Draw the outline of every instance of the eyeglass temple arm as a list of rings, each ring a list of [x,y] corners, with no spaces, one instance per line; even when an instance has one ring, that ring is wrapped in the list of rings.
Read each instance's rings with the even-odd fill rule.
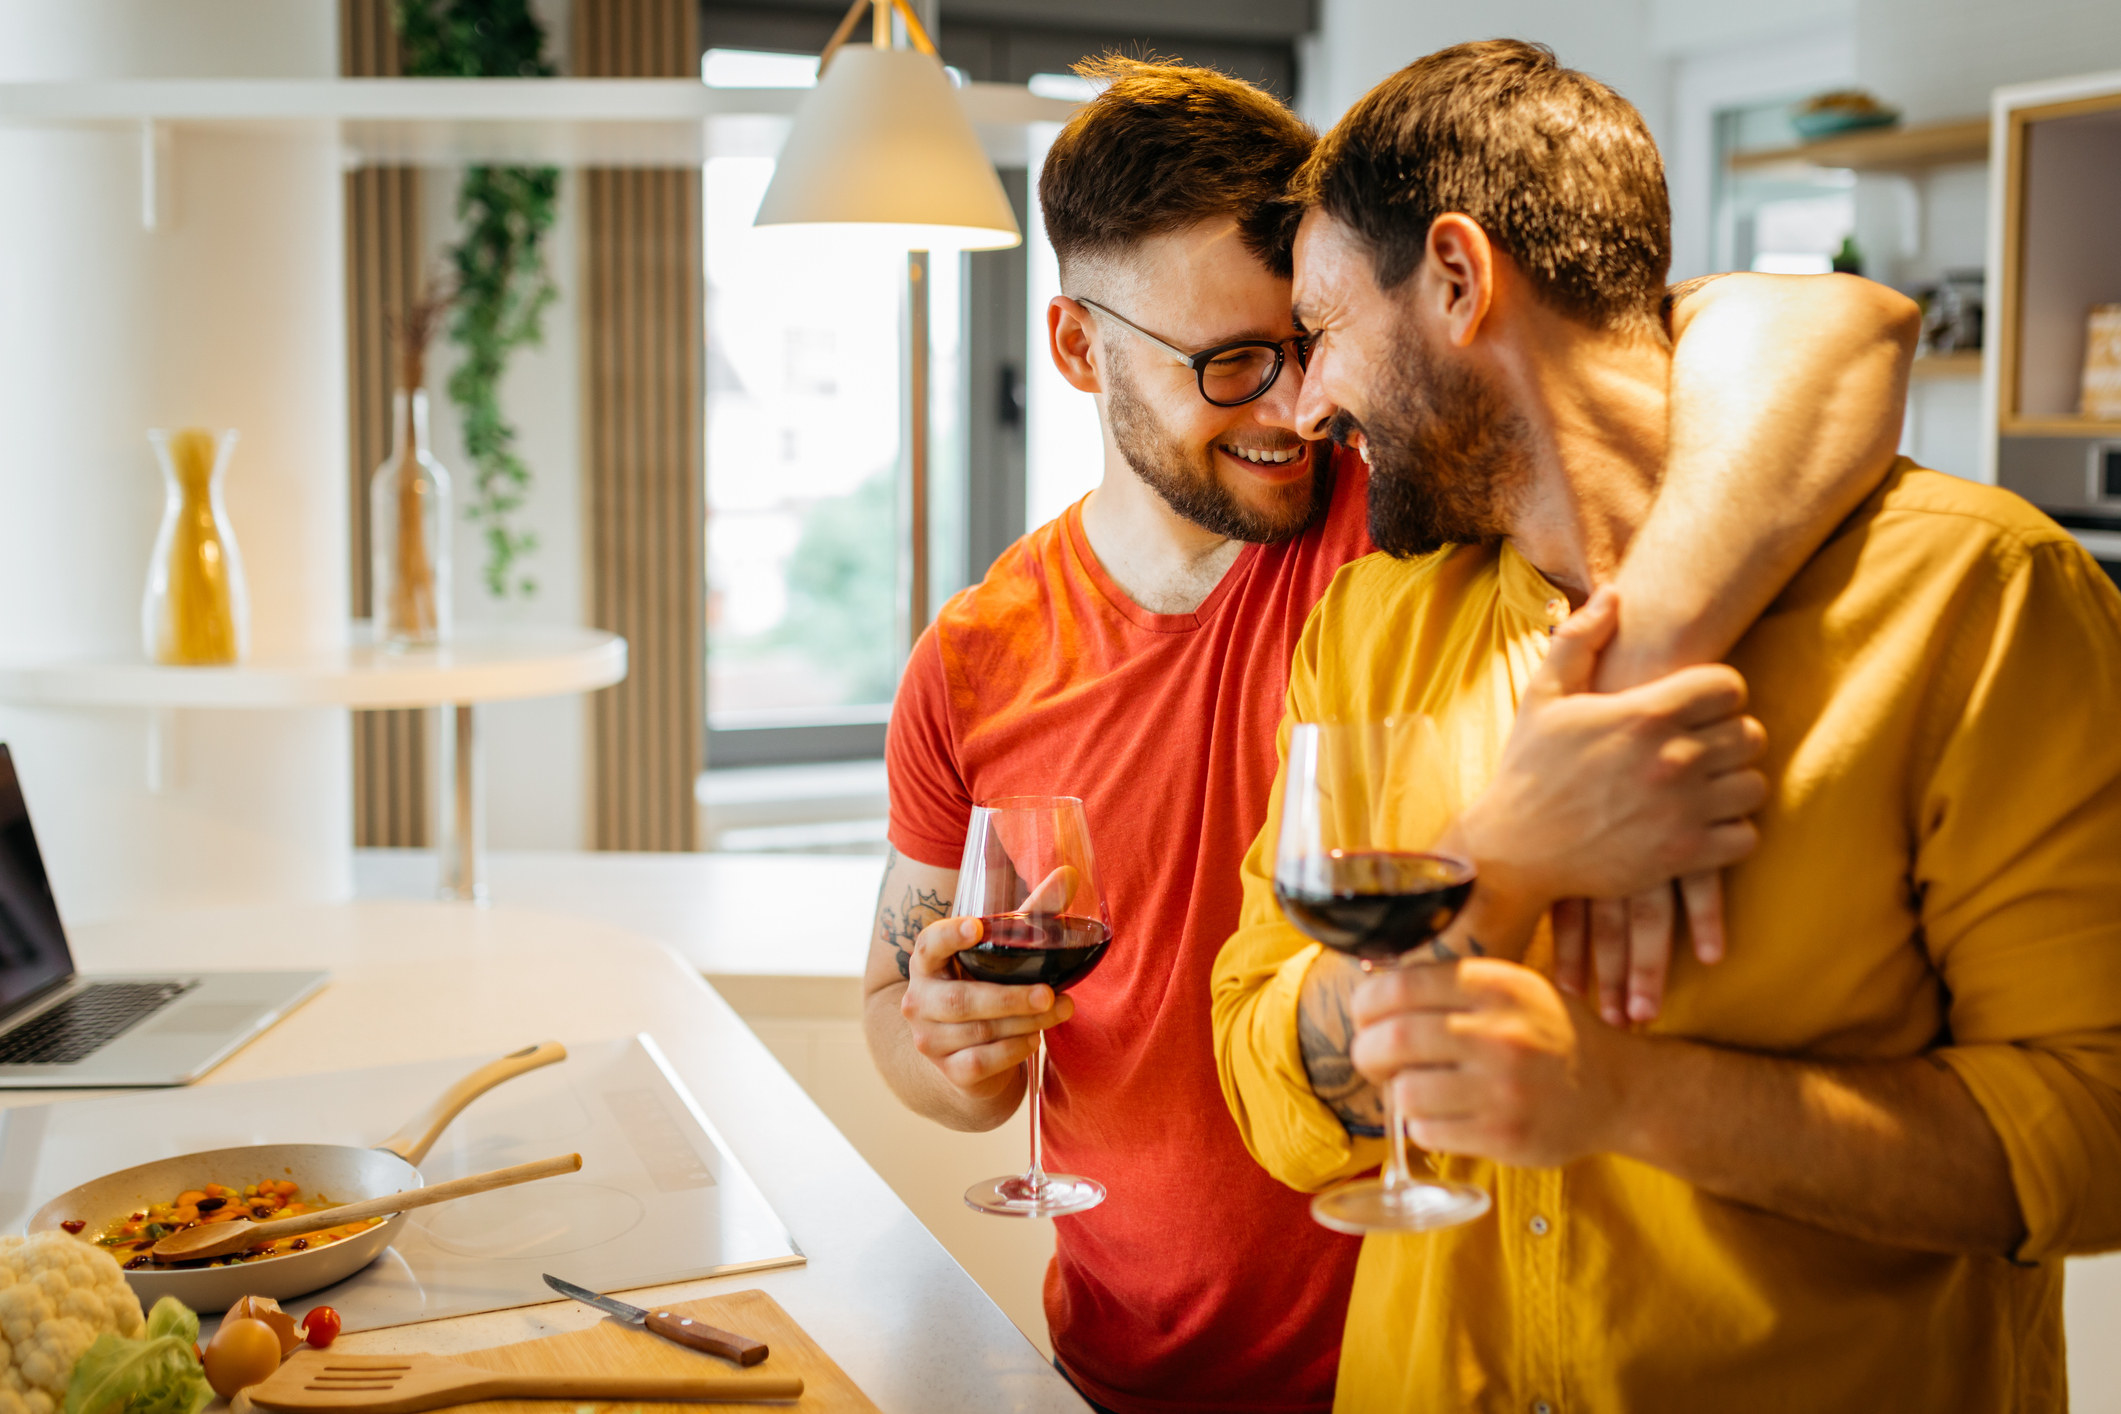
[[[1084,297],[1070,296],[1075,302],[1097,310],[1113,318],[1137,334],[1171,354],[1177,363],[1191,370],[1197,370],[1198,359],[1155,335],[1101,303]]]

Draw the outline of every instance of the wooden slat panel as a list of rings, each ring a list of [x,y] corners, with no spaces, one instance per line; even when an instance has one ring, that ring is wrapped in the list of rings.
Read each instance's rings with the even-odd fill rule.
[[[582,172],[584,244],[585,473],[589,479],[591,621],[628,638],[630,678],[594,698],[594,844],[606,849],[681,850],[697,847],[693,783],[704,762],[704,486],[700,176],[694,169],[609,169]],[[596,77],[689,77],[698,71],[697,15],[683,0],[577,0],[574,8],[576,73]]]
[[[366,615],[370,593],[369,486],[371,475],[389,453],[395,365],[385,324],[385,313],[406,307],[417,295],[420,277],[419,175],[413,168],[365,168],[345,177],[349,407],[349,504],[351,592],[356,615]],[[428,844],[428,769],[424,712],[410,710],[353,714],[355,839],[361,847],[423,847]],[[390,0],[340,0],[341,72],[350,77],[397,76],[399,64]]]

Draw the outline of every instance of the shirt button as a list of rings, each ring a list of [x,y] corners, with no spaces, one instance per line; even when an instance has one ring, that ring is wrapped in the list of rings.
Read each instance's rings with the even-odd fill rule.
[[[1569,607],[1566,600],[1558,597],[1548,599],[1544,607],[1547,616],[1553,621],[1559,623],[1569,617]]]
[[[1553,1414],[1552,1406],[1546,1401],[1540,1400],[1533,1403],[1532,1408],[1532,1414]]]
[[[1546,1236],[1550,1229],[1549,1221],[1543,1216],[1535,1216],[1530,1219],[1528,1226],[1532,1234],[1536,1236]]]

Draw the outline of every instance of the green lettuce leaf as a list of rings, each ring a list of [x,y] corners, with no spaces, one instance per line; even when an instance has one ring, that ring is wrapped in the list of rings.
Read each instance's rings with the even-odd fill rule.
[[[163,1297],[148,1316],[145,1339],[127,1339],[107,1332],[100,1335],[75,1364],[64,1400],[63,1414],[195,1414],[214,1397],[194,1349],[199,1327],[198,1317],[174,1298]]]
[[[146,1318],[146,1338],[150,1340],[163,1337],[171,1337],[189,1344],[197,1342],[200,1326],[199,1317],[174,1297],[164,1295],[153,1307]]]

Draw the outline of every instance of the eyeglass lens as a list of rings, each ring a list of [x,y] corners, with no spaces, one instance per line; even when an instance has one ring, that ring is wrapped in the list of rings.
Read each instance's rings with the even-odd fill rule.
[[[1268,346],[1252,345],[1224,350],[1200,365],[1198,370],[1202,393],[1212,403],[1227,406],[1243,403],[1263,394],[1279,373],[1282,361],[1280,350]]]

